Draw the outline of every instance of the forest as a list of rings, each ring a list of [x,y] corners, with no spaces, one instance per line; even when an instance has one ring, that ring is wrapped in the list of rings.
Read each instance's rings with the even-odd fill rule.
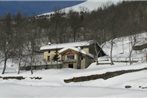
[[[43,45],[47,44],[48,42],[55,43],[73,42],[76,41],[95,40],[97,41],[101,44],[109,40],[119,37],[126,36],[138,33],[145,32],[147,29],[147,2],[145,1],[124,1],[116,5],[111,4],[113,5],[108,6],[106,5],[101,8],[99,8],[96,10],[90,11],[89,12],[87,8],[82,8],[80,12],[77,12],[71,9],[67,14],[64,10],[58,10],[53,14],[52,14],[45,16],[35,16],[29,17],[24,15],[23,13],[19,12],[15,15],[8,13],[0,17],[0,62],[3,62],[4,68],[2,73],[4,74],[5,72],[6,67],[8,59],[14,59],[18,61],[19,63],[18,67],[19,66],[21,66],[21,62],[25,62],[24,57],[30,58],[29,59],[29,65],[32,65],[34,61],[35,62],[34,58],[36,53],[39,53],[39,48]]]

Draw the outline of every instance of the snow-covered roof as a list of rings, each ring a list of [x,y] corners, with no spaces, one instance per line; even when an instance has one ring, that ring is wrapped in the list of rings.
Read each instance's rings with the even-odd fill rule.
[[[96,42],[92,40],[90,40],[88,41],[74,42],[67,43],[55,44],[46,45],[41,47],[40,50],[42,51],[46,50],[59,49],[71,47],[77,47],[88,46]]]
[[[67,50],[70,49],[83,54],[93,58],[95,57],[91,54],[89,53],[87,53],[83,50],[80,49],[82,48],[69,47],[65,48],[64,48],[60,50],[59,49],[59,53],[62,53]]]

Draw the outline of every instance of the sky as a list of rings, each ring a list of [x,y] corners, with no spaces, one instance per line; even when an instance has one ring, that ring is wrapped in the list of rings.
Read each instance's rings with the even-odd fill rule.
[[[73,8],[76,9],[74,10],[79,9],[80,4],[81,6],[84,7],[85,7],[92,10],[95,9],[101,5],[106,4],[104,3],[111,2],[115,3],[117,2],[122,0],[120,0],[0,0],[0,15],[4,15],[10,12],[11,13],[15,15],[18,12],[20,12],[26,15],[37,15],[45,13],[51,12],[58,8],[59,9],[70,7],[76,5],[78,6]],[[41,1],[52,1],[50,2],[40,2]],[[84,5],[83,3],[82,6],[81,4],[83,2],[85,1]],[[11,1],[9,2],[3,2],[5,1]],[[11,2],[13,1],[18,1],[16,2]],[[17,2],[20,1],[22,2]],[[28,2],[23,2],[26,1]],[[38,2],[36,1],[40,1]]]
[[[1,1],[0,2],[0,15],[7,15],[5,14],[10,13],[14,15],[18,13],[19,12],[23,14],[28,16],[29,14],[29,16],[42,14],[43,13],[52,12],[52,11],[68,7],[76,5],[85,1],[46,1],[48,2],[44,1],[40,1],[42,0],[34,2],[32,1],[23,1],[21,0],[21,2],[9,0],[9,2]]]

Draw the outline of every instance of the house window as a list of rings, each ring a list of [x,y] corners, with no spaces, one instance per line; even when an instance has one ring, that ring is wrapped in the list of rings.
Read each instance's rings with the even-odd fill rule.
[[[74,60],[74,55],[67,55],[67,59],[70,60]]]
[[[48,50],[48,53],[50,53],[50,50]]]
[[[83,60],[83,56],[81,56],[81,60]]]
[[[70,68],[73,68],[73,64],[68,64],[69,69]]]
[[[47,60],[50,61],[50,56],[49,57],[48,55]]]

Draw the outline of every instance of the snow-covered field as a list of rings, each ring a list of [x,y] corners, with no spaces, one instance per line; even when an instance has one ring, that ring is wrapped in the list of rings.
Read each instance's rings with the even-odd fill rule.
[[[146,49],[142,51],[133,51],[132,55],[133,59],[140,61],[136,63],[133,63],[133,65],[129,65],[128,63],[120,62],[115,62],[113,66],[108,64],[104,65],[96,65],[96,63],[91,64],[87,69],[77,70],[79,69],[70,69],[66,68],[62,69],[58,69],[38,70],[34,71],[34,73],[32,76],[30,71],[23,71],[18,75],[17,72],[17,67],[12,64],[10,60],[8,63],[9,65],[4,75],[0,74],[0,77],[16,76],[22,76],[26,79],[18,80],[14,79],[4,80],[0,78],[0,98],[28,98],[32,97],[36,98],[53,97],[69,97],[67,98],[74,97],[88,97],[86,98],[93,97],[107,97],[111,98],[126,97],[139,97],[147,98],[147,70],[144,70],[136,72],[128,73],[113,77],[106,80],[102,79],[92,80],[90,81],[65,83],[63,79],[69,79],[75,77],[93,75],[98,74],[102,74],[108,72],[112,72],[116,71],[125,70],[138,69],[147,68],[147,64],[144,59],[140,59],[145,57]],[[119,61],[123,60],[127,60],[129,53],[130,46],[129,37],[122,37],[124,38],[120,38],[114,39],[113,59]],[[137,35],[137,44],[146,41],[147,36],[146,32],[141,34]],[[110,44],[108,40],[103,48],[105,52],[109,54],[110,48]],[[106,57],[98,59],[102,62],[106,62],[102,60],[108,59]],[[30,79],[33,77],[40,77],[43,79],[34,79]],[[2,67],[1,66],[0,69],[0,73],[2,69]]]
[[[147,67],[147,63],[143,63],[143,64],[140,63],[132,65],[125,65],[117,63],[113,66],[109,65],[97,65],[93,64],[87,69],[82,70],[72,69],[53,69],[45,70],[35,71],[33,75],[31,75],[29,71],[27,72],[23,72],[22,71],[20,75],[17,75],[17,73],[7,73],[1,76],[22,76],[27,78],[23,80],[12,80],[14,79],[8,80],[0,80],[0,98],[8,97],[10,98],[15,97],[36,97],[34,98],[43,97],[147,97],[147,70],[145,70],[137,72],[129,73],[114,77],[106,80],[100,79],[89,81],[73,83],[64,83],[64,79],[66,79],[78,76],[83,76],[102,73],[115,71],[118,70],[139,69]],[[30,79],[30,77],[42,77],[42,79],[40,80]],[[125,88],[125,86],[131,86],[131,88]]]

